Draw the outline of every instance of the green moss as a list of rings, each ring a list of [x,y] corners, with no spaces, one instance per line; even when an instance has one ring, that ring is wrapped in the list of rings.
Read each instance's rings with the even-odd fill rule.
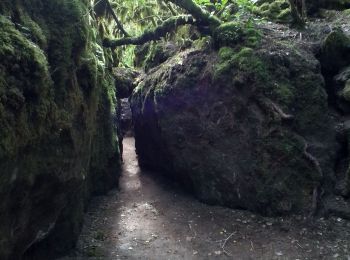
[[[0,19],[0,166],[2,170],[0,177],[2,203],[1,212],[10,212],[14,218],[23,215],[32,220],[50,204],[50,214],[39,214],[41,218],[37,221],[7,223],[7,217],[1,218],[0,229],[5,231],[0,233],[0,259],[7,259],[15,247],[20,254],[26,250],[31,238],[40,230],[47,230],[46,223],[53,223],[56,225],[45,241],[52,239],[63,243],[46,242],[54,246],[53,252],[65,251],[72,246],[81,226],[85,201],[93,192],[103,192],[115,185],[119,167],[118,141],[115,124],[116,104],[114,80],[110,71],[110,51],[104,51],[100,45],[101,41],[97,31],[96,21],[88,15],[91,1],[71,0],[49,0],[16,1],[2,0],[0,6]],[[20,188],[24,198],[14,199],[10,195]],[[8,232],[16,228],[24,230],[19,236],[13,236]],[[68,212],[63,225],[56,217],[65,218],[62,208],[63,203]],[[12,210],[14,204],[23,205]],[[19,254],[15,259],[24,258]],[[49,251],[53,248],[44,247]]]
[[[236,22],[232,22],[226,23],[220,26],[216,31],[214,37],[216,41],[221,43],[219,44],[222,46],[233,46],[241,42],[243,38],[243,34],[244,32],[241,23],[234,21]]]
[[[281,23],[286,22],[290,22],[292,18],[291,11],[289,8],[287,8],[283,10],[277,15],[276,20],[276,21]]]
[[[40,48],[45,50],[47,47],[47,39],[45,34],[39,25],[31,19],[31,17],[21,9],[19,9],[20,17],[21,24],[18,24],[18,28],[20,28],[23,34],[27,36],[28,40],[29,39],[38,45],[39,45]]]
[[[239,21],[235,21],[233,22],[229,22],[222,25],[218,27],[214,33],[214,41],[218,47],[227,46],[233,47],[239,44],[245,46],[252,47],[256,47],[259,42],[261,38],[261,32],[257,29],[252,21],[247,21],[243,22]]]
[[[277,0],[275,1],[269,1],[258,4],[254,11],[256,14],[276,22],[285,23],[291,22],[291,12],[289,2],[286,0]]]
[[[252,74],[255,75],[256,79],[259,80],[266,80],[268,76],[268,74],[266,66],[262,61],[256,54],[253,49],[246,47],[244,47],[236,54],[232,57],[232,60],[233,64],[241,70]]]
[[[276,1],[272,2],[269,6],[269,10],[271,13],[271,15],[276,15],[280,13],[281,9],[280,5],[280,1]]]
[[[52,84],[48,70],[48,64],[44,53],[38,48],[19,31],[16,28],[14,24],[4,17],[0,15],[0,27],[2,32],[0,35],[0,56],[3,66],[0,66],[0,75],[2,83],[0,87],[2,93],[0,101],[2,104],[4,116],[0,118],[0,132],[2,137],[0,141],[0,157],[12,155],[17,152],[18,147],[24,145],[28,140],[36,138],[43,133],[43,129],[47,118],[50,113],[53,100],[51,89]],[[32,120],[32,124],[36,124],[36,129],[33,131],[28,124],[26,120]],[[16,131],[12,130],[17,127]]]
[[[260,11],[268,11],[270,8],[270,3],[263,3],[260,7]]]
[[[262,60],[258,57],[252,48],[244,47],[237,52],[233,49],[229,47],[222,47],[219,51],[218,62],[215,66],[214,75],[214,79],[218,80],[223,77],[227,77],[233,69],[237,69],[243,73],[248,74],[258,80],[266,80],[268,76],[267,69],[265,65]]]
[[[215,65],[214,72],[214,79],[217,80],[223,77],[227,76],[232,68],[232,57],[233,57],[235,53],[234,49],[233,49],[229,47],[221,47],[218,54],[218,61]]]

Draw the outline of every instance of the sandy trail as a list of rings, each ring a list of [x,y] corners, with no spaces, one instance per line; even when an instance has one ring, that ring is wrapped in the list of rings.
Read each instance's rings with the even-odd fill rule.
[[[89,257],[96,259],[346,259],[350,259],[350,223],[340,218],[320,219],[305,219],[299,216],[284,218],[267,218],[245,211],[235,210],[203,204],[181,190],[179,186],[161,178],[140,170],[136,157],[133,138],[124,138],[124,162],[119,191],[112,191],[106,196],[95,198],[92,202],[85,218],[85,224],[76,249],[72,256],[85,259]]]

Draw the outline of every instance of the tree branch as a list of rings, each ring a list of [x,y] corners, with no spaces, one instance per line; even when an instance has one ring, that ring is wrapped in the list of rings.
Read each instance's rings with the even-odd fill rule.
[[[120,39],[114,40],[108,39],[104,39],[103,45],[104,47],[115,48],[119,46],[128,45],[141,45],[147,42],[154,40],[158,40],[163,37],[169,32],[173,30],[178,26],[186,24],[192,24],[196,23],[195,19],[190,15],[183,15],[179,16],[173,17],[164,21],[161,25],[150,31],[146,31],[146,32],[139,36],[133,37],[128,37]]]
[[[172,14],[173,16],[177,16],[175,15],[177,14],[169,2],[167,0],[166,5]]]
[[[105,0],[105,1],[107,5],[107,7],[109,11],[113,17],[117,25],[118,29],[122,32],[125,37],[129,37],[129,35],[125,30],[122,24],[119,20],[114,11],[109,1],[110,0]]]
[[[211,15],[210,13],[205,10],[204,10],[192,0],[167,0],[169,1],[180,7],[184,9],[196,19],[202,23],[206,23],[213,29],[217,28],[222,22],[220,19],[215,16]]]

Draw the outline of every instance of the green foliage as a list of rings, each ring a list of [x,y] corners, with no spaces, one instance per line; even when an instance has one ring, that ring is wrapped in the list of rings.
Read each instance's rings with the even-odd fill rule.
[[[236,2],[238,5],[241,12],[252,12],[253,10],[255,5],[253,1],[251,0],[236,0]]]
[[[209,0],[195,0],[195,2],[199,5],[200,5],[205,8],[209,9],[214,10],[217,12],[221,12],[229,3],[232,3],[232,0],[211,1]]]
[[[135,36],[140,35],[146,31],[151,29],[157,26],[172,15],[171,9],[177,8],[170,3],[167,5],[164,1],[156,0],[140,0],[136,1],[132,0],[114,0],[110,1],[118,17],[123,25],[125,29],[131,36]],[[134,50],[135,52],[135,46],[124,46],[119,48],[116,52],[116,56],[119,62],[119,65],[125,67],[133,67],[133,61],[135,57]],[[112,32],[116,38],[122,38],[123,36],[115,27]]]
[[[206,10],[212,15],[218,17],[224,21],[231,22],[221,27],[224,31],[222,35],[218,36],[222,38],[223,45],[235,44],[240,41],[244,41],[246,46],[255,47],[258,43],[260,39],[260,34],[255,28],[255,18],[251,17],[255,7],[255,1],[251,0],[194,0],[194,2]],[[151,30],[162,23],[167,19],[177,14],[182,14],[184,11],[169,1],[165,0],[141,0],[137,1],[131,0],[110,0],[112,7],[126,30],[132,36],[140,35],[149,30]],[[128,67],[133,66],[132,62],[135,58],[135,47],[130,46],[119,47],[116,51],[116,58],[121,66]],[[117,38],[122,38],[123,36],[118,30],[116,26],[106,28],[100,28],[104,31],[107,31],[112,34]],[[106,11],[104,11],[100,7],[95,10],[97,16],[106,15]],[[171,33],[164,38],[171,39]],[[112,21],[111,17],[107,15],[108,19]]]

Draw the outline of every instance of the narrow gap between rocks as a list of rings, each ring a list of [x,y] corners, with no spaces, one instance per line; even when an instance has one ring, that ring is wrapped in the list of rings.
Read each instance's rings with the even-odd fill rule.
[[[332,256],[334,248],[344,247],[350,238],[350,234],[346,231],[350,225],[340,219],[332,218],[330,220],[318,219],[312,222],[308,219],[301,216],[270,218],[253,214],[247,211],[229,209],[217,206],[210,206],[199,202],[185,192],[180,185],[168,180],[153,172],[141,170],[139,166],[135,149],[135,140],[132,133],[131,112],[128,108],[128,100],[123,100],[122,126],[124,135],[123,144],[123,163],[119,189],[111,192],[106,196],[97,197],[93,200],[85,217],[85,224],[76,249],[70,256],[87,257],[105,257],[109,259],[260,259],[275,259],[286,256],[291,259],[307,259],[317,255]],[[345,236],[335,240],[331,238],[340,234]]]

